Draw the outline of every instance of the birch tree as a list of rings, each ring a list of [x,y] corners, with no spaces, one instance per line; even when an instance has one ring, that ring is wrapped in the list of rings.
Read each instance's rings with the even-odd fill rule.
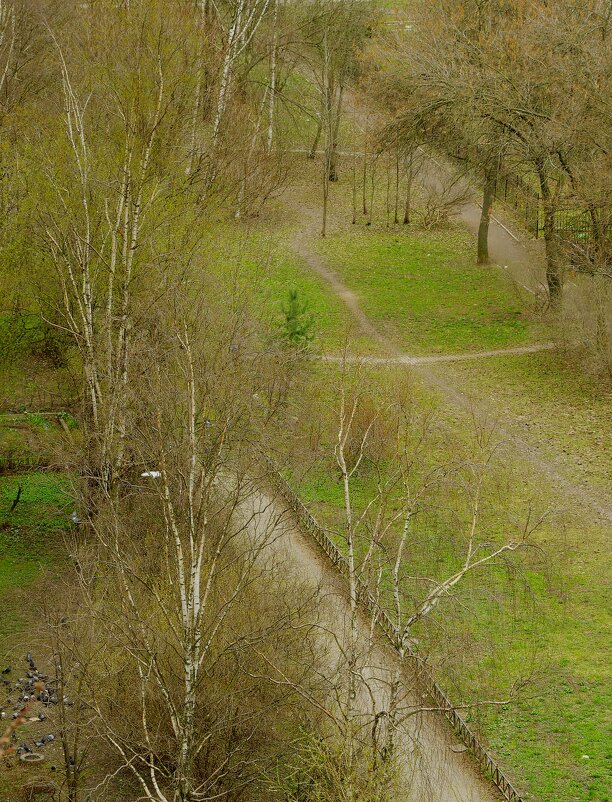
[[[359,411],[364,399],[345,379],[340,384],[338,426],[334,452],[342,493],[343,510],[335,537],[341,539],[346,560],[350,611],[345,651],[346,693],[342,706],[347,771],[350,776],[364,720],[363,691],[375,702],[367,713],[373,735],[372,754],[378,766],[380,789],[394,776],[394,766],[406,721],[424,710],[410,700],[404,680],[413,660],[416,633],[432,615],[443,619],[445,606],[451,604],[458,588],[472,576],[500,564],[517,552],[526,549],[543,519],[526,510],[524,522],[513,532],[492,538],[483,530],[482,511],[489,468],[493,453],[488,433],[479,433],[476,459],[465,464],[424,465],[430,434],[430,420],[415,418],[409,408],[400,404],[384,409],[366,407],[369,411],[365,416]],[[433,505],[440,490],[459,477],[463,486],[466,530],[455,568],[441,577],[421,576],[411,567],[415,522]],[[394,626],[398,662],[395,671],[383,679],[384,692],[375,693],[366,666],[372,665],[371,645],[364,650],[358,631],[365,586],[376,604],[386,611]],[[384,437],[392,440],[387,457],[375,456],[371,450],[372,433],[382,417],[394,421]],[[475,699],[457,701],[458,706],[477,706],[481,704],[505,704],[509,701]],[[357,488],[364,475],[368,477],[366,495]],[[376,623],[376,612],[369,611],[372,633]]]
[[[217,144],[228,105],[231,96],[234,73],[239,60],[245,53],[251,44],[271,4],[271,0],[233,0],[228,5],[228,11],[223,23],[224,33],[224,52],[212,127],[212,141],[213,153]]]
[[[65,148],[65,162],[43,158],[44,179],[55,196],[41,222],[42,236],[58,288],[57,299],[62,328],[72,336],[83,367],[83,415],[87,452],[84,468],[90,503],[97,487],[103,494],[109,493],[126,462],[132,362],[139,326],[143,325],[154,298],[168,285],[180,280],[193,248],[182,226],[173,230],[166,225],[173,215],[173,197],[180,191],[186,199],[189,192],[175,172],[165,172],[163,159],[181,140],[184,115],[183,94],[186,85],[178,72],[177,47],[170,37],[164,41],[159,20],[140,29],[135,7],[129,25],[122,29],[123,19],[108,17],[109,27],[102,33],[104,47],[125,46],[126,62],[122,83],[111,74],[105,91],[97,92],[75,82],[73,69],[60,42],[55,40],[64,103],[63,132],[54,143],[59,153]],[[173,252],[179,242],[185,253]],[[64,191],[67,184],[73,189],[69,195]],[[171,254],[176,261],[169,271]]]
[[[275,545],[283,513],[275,510],[258,488],[254,446],[260,414],[252,398],[256,389],[263,394],[267,372],[252,370],[252,363],[232,366],[228,341],[204,315],[197,317],[206,332],[203,337],[190,322],[160,336],[154,346],[158,355],[158,366],[144,377],[136,434],[143,472],[135,477],[131,497],[111,498],[96,519],[97,554],[93,571],[104,571],[105,583],[85,582],[83,588],[89,615],[104,632],[96,670],[88,673],[90,704],[97,716],[99,732],[116,754],[116,767],[102,785],[112,787],[114,773],[130,774],[137,797],[158,802],[195,802],[226,796],[233,799],[259,776],[259,764],[271,747],[270,733],[289,702],[286,692],[278,695],[263,682],[255,685],[247,676],[258,674],[259,651],[282,666],[286,652],[298,654],[310,624],[302,618],[310,606],[310,596],[284,582]],[[127,692],[116,697],[120,682]]]

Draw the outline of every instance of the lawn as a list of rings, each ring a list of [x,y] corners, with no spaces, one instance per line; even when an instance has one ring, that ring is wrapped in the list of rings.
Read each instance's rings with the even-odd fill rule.
[[[49,567],[59,556],[63,547],[62,532],[68,524],[72,501],[68,493],[70,485],[64,474],[48,471],[21,473],[0,476],[0,639],[14,633],[25,624],[32,611],[22,612],[15,595],[31,585],[43,569]],[[20,498],[13,512],[11,507],[17,496],[18,488],[22,488]]]
[[[275,227],[272,233],[268,224],[240,224],[222,223],[210,231],[210,249],[206,256],[206,268],[211,271],[218,281],[230,289],[237,286],[248,295],[253,313],[262,319],[273,338],[283,318],[283,307],[287,302],[290,290],[297,290],[299,299],[306,305],[308,315],[313,316],[314,350],[328,349],[337,350],[344,345],[350,326],[350,317],[342,301],[330,292],[323,280],[307,267],[291,247],[291,240],[295,230],[289,225]],[[355,338],[351,343],[358,353],[373,350],[365,338]],[[232,273],[227,272],[227,264],[232,264]]]
[[[320,252],[348,286],[359,294],[364,312],[408,353],[418,354],[466,352],[523,345],[543,339],[542,328],[530,314],[529,300],[507,275],[494,266],[474,265],[474,248],[471,236],[454,229],[431,232],[399,229],[383,230],[360,226],[348,232],[336,233],[319,245]]]
[[[581,484],[593,487],[597,493],[612,503],[610,481],[612,469],[612,455],[610,397],[596,382],[580,372],[577,366],[565,362],[562,356],[554,352],[544,352],[536,354],[489,359],[445,366],[445,372],[450,371],[467,395],[487,399],[496,416],[506,424],[509,420],[527,440],[539,446],[543,453],[565,468]]]

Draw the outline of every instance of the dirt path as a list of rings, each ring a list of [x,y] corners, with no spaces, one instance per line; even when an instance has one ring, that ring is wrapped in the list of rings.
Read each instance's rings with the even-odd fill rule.
[[[465,361],[502,356],[528,354],[554,349],[554,343],[541,343],[532,345],[463,353],[416,356],[405,354],[389,357],[338,355],[327,354],[316,357],[324,361],[379,365],[392,364],[419,365]],[[358,311],[363,314],[362,310]]]
[[[359,298],[324,261],[317,251],[315,245],[319,237],[319,211],[302,203],[300,210],[303,222],[300,230],[293,238],[293,248],[309,267],[326,281],[333,293],[342,300],[351,314],[360,333],[371,338],[382,348],[385,355],[382,360],[372,356],[363,361],[367,364],[398,364],[411,368],[428,384],[454,405],[481,419],[490,419],[490,411],[482,400],[476,401],[467,395],[447,373],[442,374],[436,370],[436,363],[465,360],[468,355],[459,355],[453,360],[433,356],[417,358],[404,355],[395,343],[379,331],[360,306]],[[538,445],[528,442],[518,432],[518,426],[513,426],[512,420],[507,418],[504,425],[498,424],[496,431],[510,457],[517,454],[551,482],[563,498],[579,505],[601,520],[612,521],[612,506],[593,489],[578,485],[574,476],[566,469],[544,455]],[[499,356],[495,353],[482,352],[480,356]],[[511,354],[513,349],[508,349],[504,353]]]
[[[406,675],[406,695],[403,703],[405,719],[398,741],[398,757],[402,790],[399,798],[404,802],[495,802],[500,799],[493,785],[485,781],[467,753],[459,751],[463,748],[439,713],[419,712],[428,702],[419,691],[411,687],[410,675]],[[343,662],[343,646],[348,628],[349,608],[345,584],[308,536],[301,534],[299,528],[282,502],[274,502],[263,494],[256,494],[249,503],[254,505],[246,511],[254,542],[266,539],[272,546],[271,559],[281,564],[286,572],[320,592],[320,637],[325,641],[320,652],[326,655],[322,671],[327,671],[331,682],[336,682],[337,664]],[[365,619],[360,622],[360,644],[367,655],[358,670],[367,684],[362,686],[359,705],[365,723],[371,721],[372,701],[376,712],[384,710],[391,676],[397,668],[397,655],[381,641],[376,640],[373,649],[369,650],[369,628]]]

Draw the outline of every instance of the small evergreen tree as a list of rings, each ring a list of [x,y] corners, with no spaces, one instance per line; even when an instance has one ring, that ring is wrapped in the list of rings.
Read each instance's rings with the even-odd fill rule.
[[[281,333],[282,339],[292,346],[300,350],[307,350],[314,339],[314,316],[309,311],[307,302],[300,299],[297,289],[291,289],[288,294],[288,300],[282,305],[283,318],[281,325]]]

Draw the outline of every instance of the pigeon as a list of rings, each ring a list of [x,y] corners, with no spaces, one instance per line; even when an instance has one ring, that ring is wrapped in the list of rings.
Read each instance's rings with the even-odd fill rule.
[[[40,713],[38,717],[39,722],[40,721],[44,721],[47,718],[45,714],[41,713]]]
[[[54,741],[56,737],[52,734],[48,734],[41,739],[43,743],[50,743]]]
[[[2,670],[2,674],[6,675],[12,671],[12,665],[9,665]]]

